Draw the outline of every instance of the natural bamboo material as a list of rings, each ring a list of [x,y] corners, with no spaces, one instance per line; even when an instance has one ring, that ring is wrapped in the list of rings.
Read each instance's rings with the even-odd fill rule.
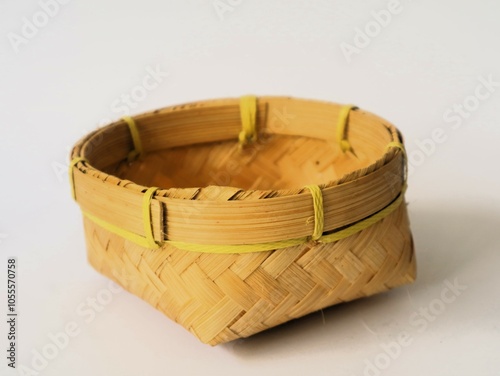
[[[337,303],[371,295],[413,281],[415,277],[415,259],[405,203],[373,225],[338,241],[326,243],[312,240],[316,214],[308,185],[318,185],[322,193],[324,218],[323,235],[334,234],[381,212],[402,195],[405,183],[404,152],[388,145],[402,143],[397,129],[383,119],[359,109],[349,111],[341,140],[338,127],[346,108],[337,104],[283,97],[260,97],[257,101],[257,140],[239,148],[238,139],[242,126],[238,99],[213,100],[171,107],[134,117],[143,153],[136,153],[128,118],[100,129],[83,138],[72,151],[73,164],[70,173],[73,180],[75,197],[83,212],[89,261],[98,270],[145,300],[196,335],[201,341],[213,345],[248,336],[289,320]],[[217,250],[237,249],[297,238],[306,239],[300,244],[284,248],[244,253],[216,254]],[[152,229],[152,239],[160,248],[142,246],[111,231],[98,220],[144,239]],[[145,192],[150,187],[161,187],[151,194],[146,215],[143,209]],[[203,245],[203,253],[191,250],[196,245]]]

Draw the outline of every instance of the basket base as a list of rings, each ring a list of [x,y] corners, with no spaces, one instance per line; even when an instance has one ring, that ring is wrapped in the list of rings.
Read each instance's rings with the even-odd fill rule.
[[[88,219],[84,219],[89,262],[93,267],[189,330],[203,342],[214,345],[245,337],[334,304],[372,295],[414,281],[416,273],[416,266],[411,235],[408,222],[406,205],[402,204],[398,209],[376,224],[350,237],[328,244],[309,243],[280,250],[243,254],[210,254],[182,251],[168,244],[157,250],[145,249],[99,227]]]

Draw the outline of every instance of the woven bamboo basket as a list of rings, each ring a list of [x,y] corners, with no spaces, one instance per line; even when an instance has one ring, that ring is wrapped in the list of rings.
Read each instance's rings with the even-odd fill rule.
[[[352,106],[284,97],[246,97],[236,99],[210,100],[171,107],[121,120],[93,132],[78,142],[71,153],[70,177],[73,196],[82,209],[89,262],[94,268],[140,297],[190,331],[203,342],[214,345],[245,337],[329,306],[378,293],[414,281],[416,271],[413,245],[404,198],[406,183],[406,156],[400,134],[394,126],[375,115]]]

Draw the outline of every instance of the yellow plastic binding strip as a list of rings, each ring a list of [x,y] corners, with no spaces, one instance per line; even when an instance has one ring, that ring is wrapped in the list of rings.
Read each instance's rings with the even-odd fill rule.
[[[129,128],[134,146],[133,150],[129,152],[128,157],[128,162],[131,162],[137,159],[143,153],[143,149],[142,144],[137,126],[134,119],[129,116],[124,116],[121,120],[125,121]]]
[[[239,139],[240,147],[242,147],[250,142],[254,142],[257,141],[256,119],[257,105],[257,98],[254,96],[242,96],[240,99],[240,113],[242,126],[242,130],[239,134]]]
[[[291,247],[307,243],[310,237],[300,237],[302,238],[291,239],[280,241],[255,244],[224,245],[212,245],[191,243],[176,241],[166,241],[164,245],[171,245],[179,249],[192,252],[223,254],[234,254],[251,253],[268,251],[290,247]]]
[[[341,148],[342,152],[352,151],[352,147],[350,143],[347,138],[346,131],[347,124],[350,111],[359,108],[353,105],[346,105],[341,108],[338,119],[337,124],[337,139]]]
[[[361,231],[373,225],[379,221],[386,217],[393,212],[403,203],[404,199],[404,194],[407,187],[405,183],[399,196],[389,205],[383,209],[376,213],[344,229],[321,237],[319,242],[325,243],[329,243],[337,241],[343,239]]]
[[[142,247],[146,248],[155,249],[159,247],[155,242],[155,247],[151,247],[151,245],[147,238],[143,236],[137,234],[123,229],[110,223],[103,220],[87,212],[83,212],[85,217],[104,229],[115,234],[132,242]]]

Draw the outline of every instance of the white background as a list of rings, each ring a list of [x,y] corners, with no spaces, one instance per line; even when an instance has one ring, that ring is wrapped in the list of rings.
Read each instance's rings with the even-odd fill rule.
[[[5,0],[0,3],[0,351],[0,374],[18,374],[6,367],[6,268],[8,256],[18,258],[18,332],[17,365],[34,369],[35,354],[51,348],[50,334],[61,333],[69,322],[76,326],[78,334],[37,372],[20,374],[63,375],[379,375],[500,375],[500,244],[500,182],[498,165],[500,154],[500,51],[498,47],[500,3],[496,1],[459,1],[401,0],[398,12],[378,31],[373,13],[387,8],[388,1],[264,0],[117,1],[73,0],[55,8],[46,17],[39,2]],[[416,246],[418,266],[418,282],[382,295],[327,309],[254,337],[213,348],[200,343],[193,336],[136,297],[124,292],[112,294],[112,301],[91,317],[76,312],[91,298],[104,294],[109,282],[87,265],[79,207],[71,200],[66,170],[69,149],[77,139],[103,122],[123,116],[122,95],[134,92],[151,69],[163,72],[156,87],[127,108],[133,114],[168,105],[209,98],[237,97],[243,94],[286,95],[354,104],[385,117],[398,126],[405,136],[412,169],[407,197]],[[347,58],[341,50],[342,42],[355,46],[356,28],[372,32],[369,44]],[[463,289],[453,302],[444,302],[440,296],[447,283],[458,283]],[[472,99],[482,79],[496,82],[489,91],[477,90],[488,99]],[[467,111],[453,121],[443,119],[465,101]],[[24,18],[41,26],[33,31],[26,27]],[[403,344],[395,345],[402,333],[409,337]],[[430,139],[440,133],[439,143]],[[431,312],[424,318],[422,309]]]

